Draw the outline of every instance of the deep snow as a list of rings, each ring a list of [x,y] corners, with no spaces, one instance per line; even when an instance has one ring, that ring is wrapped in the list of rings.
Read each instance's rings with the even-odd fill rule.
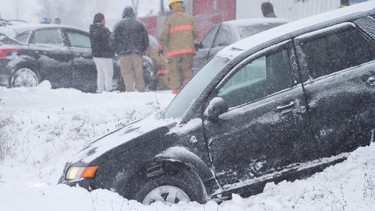
[[[150,206],[145,206],[133,201],[128,201],[117,194],[106,190],[98,190],[90,192],[80,188],[57,185],[57,180],[61,175],[65,162],[72,157],[87,144],[99,137],[124,125],[148,115],[166,106],[174,96],[169,91],[142,93],[114,93],[90,94],[71,89],[50,89],[49,84],[45,82],[36,88],[25,88],[9,89],[0,87],[0,211],[17,211],[28,210],[32,211],[101,210],[200,210],[231,210],[235,211],[248,210],[375,210],[375,145],[361,148],[350,154],[348,160],[327,169],[321,173],[316,174],[310,178],[293,182],[282,182],[278,184],[267,184],[265,191],[261,194],[244,199],[236,195],[230,200],[219,205],[213,202],[202,205],[195,203],[182,204],[167,206],[160,203],[156,203]]]

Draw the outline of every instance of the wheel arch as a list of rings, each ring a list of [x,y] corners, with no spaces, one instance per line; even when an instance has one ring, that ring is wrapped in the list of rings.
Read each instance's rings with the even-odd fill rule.
[[[12,71],[11,74],[9,78],[9,85],[13,76],[16,71],[22,68],[28,68],[34,71],[41,80],[41,74],[39,65],[38,65],[36,60],[31,57],[26,56],[22,56],[17,62],[8,64],[12,67]]]
[[[39,69],[40,69],[40,65],[38,63],[36,59],[30,56],[27,56],[24,55],[17,57],[17,60],[15,60],[9,63],[8,65],[12,67],[13,71],[12,75],[16,70],[17,70],[21,68],[29,68],[35,71],[38,71],[38,74],[40,74]]]
[[[214,179],[214,174],[206,164],[194,153],[183,147],[178,146],[176,147],[171,147],[145,162],[126,176],[120,179],[116,178],[116,184],[114,184],[116,191],[127,198],[131,198],[131,195],[135,192],[134,189],[137,189],[139,184],[165,174],[180,174],[187,182],[200,188],[203,194],[204,198],[203,200],[207,200],[208,196],[207,190],[211,190],[213,187],[206,187],[205,181]]]

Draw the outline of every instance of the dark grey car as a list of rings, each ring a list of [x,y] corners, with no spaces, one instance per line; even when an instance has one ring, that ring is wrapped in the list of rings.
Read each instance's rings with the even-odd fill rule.
[[[88,32],[73,27],[49,24],[22,24],[16,25],[0,27],[0,86],[13,87],[28,86],[37,86],[42,80],[49,80],[53,88],[75,88],[83,91],[92,92],[96,92],[97,76],[96,67],[92,57],[90,40]],[[143,59],[144,78],[147,88],[152,83],[154,70],[151,58],[145,57]],[[119,61],[115,57],[114,64],[113,89],[124,90],[124,86],[120,72]]]
[[[345,159],[349,153],[361,146],[365,146],[374,141],[375,119],[375,2],[371,1],[280,26],[250,37],[225,48],[197,72],[170,104],[163,113],[134,123],[97,140],[78,153],[77,157],[68,161],[59,182],[72,186],[78,185],[90,190],[103,188],[115,191],[127,198],[134,199],[147,204],[157,201],[176,203],[180,201],[197,201],[203,203],[209,200],[225,200],[235,193],[245,196],[261,192],[266,183],[303,178]]]

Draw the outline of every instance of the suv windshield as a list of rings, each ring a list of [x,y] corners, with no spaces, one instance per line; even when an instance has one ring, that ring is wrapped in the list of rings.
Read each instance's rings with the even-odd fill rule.
[[[203,91],[216,75],[222,70],[225,65],[229,60],[228,58],[224,58],[222,57],[216,56],[198,71],[194,76],[185,86],[181,91],[173,100],[168,106],[164,114],[164,118],[178,118],[183,116],[188,109],[201,94]]]

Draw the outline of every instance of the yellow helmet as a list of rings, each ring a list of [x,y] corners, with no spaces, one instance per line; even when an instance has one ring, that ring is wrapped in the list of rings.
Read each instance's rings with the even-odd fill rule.
[[[183,0],[170,0],[169,7],[174,3],[179,2],[185,3],[184,2]]]

